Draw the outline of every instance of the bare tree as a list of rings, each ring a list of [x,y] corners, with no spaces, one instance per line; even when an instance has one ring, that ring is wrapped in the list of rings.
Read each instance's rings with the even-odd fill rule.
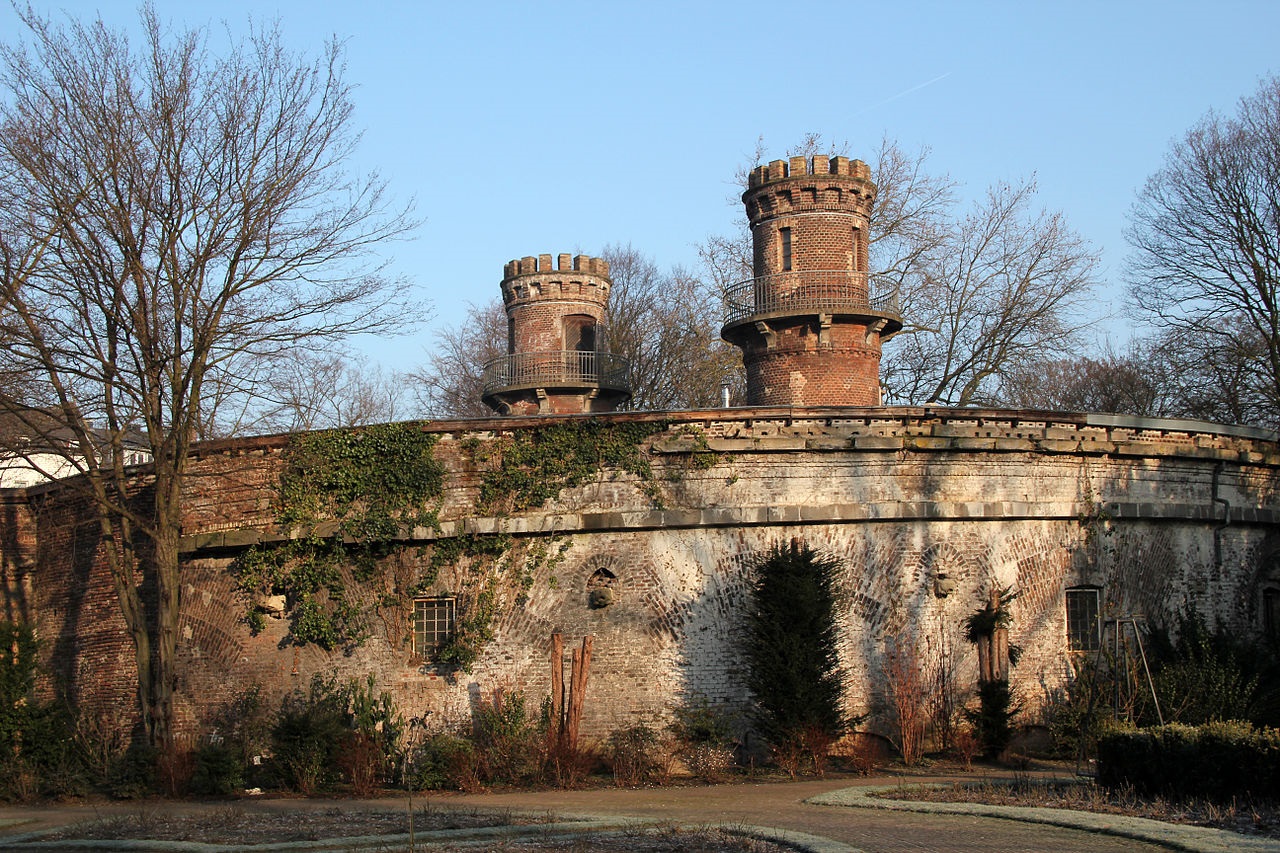
[[[12,333],[9,358],[40,378],[46,410],[80,447],[68,456],[84,473],[72,482],[92,500],[125,623],[135,644],[140,712],[151,742],[167,748],[173,733],[182,495],[191,444],[207,419],[212,389],[252,392],[238,381],[244,365],[278,357],[299,345],[318,347],[359,331],[391,331],[417,313],[402,282],[389,281],[371,261],[375,246],[412,226],[404,211],[389,208],[378,176],[352,177],[344,165],[357,140],[340,46],[330,43],[318,60],[292,55],[275,29],[258,30],[214,56],[204,31],[172,31],[144,6],[139,47],[101,21],[56,25],[29,10],[19,10],[30,42],[0,47],[0,309]],[[125,451],[130,434],[139,434],[151,458],[150,487],[139,497]],[[4,397],[4,409],[22,412],[24,400]],[[153,604],[139,593],[143,584],[156,590]]]
[[[1132,340],[1125,351],[1119,352],[1107,347],[1096,357],[1081,357],[1027,361],[1017,365],[1003,375],[996,397],[999,405],[1017,408],[1080,412],[1102,412],[1149,417],[1162,417],[1178,414],[1172,393],[1173,378],[1163,351],[1153,344]]]
[[[642,410],[678,410],[719,406],[720,384],[727,382],[740,393],[742,385],[739,353],[719,338],[721,303],[719,292],[680,268],[663,274],[653,261],[629,245],[606,246],[600,255],[609,262],[613,284],[609,297],[607,335],[610,350],[628,358],[631,368],[633,398],[629,406]]]
[[[404,411],[407,394],[403,377],[386,371],[364,358],[337,352],[323,353],[300,352],[276,365],[266,389],[266,398],[253,427],[256,432],[283,432],[350,427],[395,421]]]
[[[1152,340],[1149,361],[1144,365],[1147,375],[1159,377],[1166,400],[1164,415],[1191,418],[1223,423],[1256,424],[1275,427],[1280,424],[1275,390],[1269,371],[1268,344],[1264,337],[1243,318],[1234,320],[1240,330],[1233,338],[1215,341],[1217,345],[1207,345],[1204,335],[1197,330],[1169,328]]]
[[[944,245],[951,232],[957,185],[948,175],[933,175],[927,170],[929,149],[923,148],[913,154],[903,150],[896,141],[884,137],[871,165],[877,193],[870,220],[869,262],[873,277],[898,287],[900,301],[909,312],[916,307],[918,293],[923,297],[924,288],[917,285],[926,279],[930,263],[942,254]]]
[[[995,385],[1002,374],[1021,364],[1071,352],[1090,321],[1085,309],[1098,259],[1081,238],[1069,229],[1061,213],[1031,213],[1035,183],[993,186],[985,201],[949,229],[934,248],[922,254],[909,297],[904,299],[905,326],[882,363],[882,380],[889,403],[964,405],[994,403]]]
[[[1214,382],[1210,394],[1224,399],[1205,408],[1230,417],[1273,426],[1280,425],[1280,77],[1265,79],[1254,93],[1242,99],[1232,116],[1210,112],[1170,149],[1162,168],[1148,179],[1131,213],[1127,236],[1133,249],[1129,267],[1130,301],[1135,316],[1192,349],[1187,354],[1194,362],[1216,366],[1203,378]]]
[[[469,304],[462,324],[445,328],[437,334],[426,365],[408,374],[420,407],[428,414],[437,417],[489,417],[495,413],[482,402],[483,380],[483,366],[492,359],[508,354],[507,316],[501,299],[496,298],[482,305]]]
[[[968,405],[993,401],[1000,376],[1022,363],[1071,353],[1086,322],[1083,306],[1093,284],[1096,256],[1067,226],[1062,214],[1033,214],[1034,181],[997,185],[966,216],[956,216],[957,185],[949,176],[930,173],[927,148],[910,154],[892,140],[884,138],[870,165],[878,191],[870,222],[870,262],[872,279],[897,290],[905,329],[886,345],[882,363],[884,394],[887,403]],[[707,278],[722,287],[752,275],[750,238],[745,226],[732,236],[711,236],[699,247]],[[825,146],[819,135],[809,134],[785,156],[809,156],[826,151],[845,155],[848,145]],[[738,171],[742,185],[750,168]],[[757,146],[756,161],[763,157],[763,146]]]

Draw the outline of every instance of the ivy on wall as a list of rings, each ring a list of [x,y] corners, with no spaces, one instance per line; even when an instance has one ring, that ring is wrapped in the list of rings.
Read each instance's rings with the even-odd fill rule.
[[[493,636],[493,621],[503,601],[523,605],[536,573],[545,567],[552,575],[570,545],[559,537],[516,542],[506,534],[471,535],[443,538],[418,548],[395,543],[405,526],[437,529],[445,472],[434,456],[436,437],[412,422],[346,430],[296,434],[287,445],[275,505],[276,522],[291,538],[248,548],[232,565],[240,589],[251,596],[285,595],[294,643],[315,643],[327,649],[359,645],[369,634],[369,612],[382,610],[399,616],[385,619],[390,636],[409,632],[404,620],[410,598],[433,589],[443,568],[450,568],[459,613],[452,636],[435,652],[436,663],[468,671]],[[612,424],[586,419],[520,430],[493,440],[465,439],[461,449],[482,472],[475,513],[504,514],[537,508],[566,488],[584,484],[609,468],[635,474],[643,492],[660,505],[660,496],[643,443],[668,427],[667,422]],[[255,602],[246,618],[254,631],[265,627],[265,617]]]
[[[435,526],[435,503],[442,494],[445,471],[432,454],[438,438],[422,430],[421,425],[411,422],[367,427],[356,430],[334,430],[298,434],[291,437],[280,482],[277,519],[282,526],[314,526],[326,520],[337,521],[343,536],[359,541],[385,540],[395,535],[402,523],[409,522],[424,526]]]
[[[327,649],[343,644],[359,644],[368,634],[364,610],[353,587],[374,581],[402,525],[436,527],[439,499],[443,491],[444,470],[433,454],[437,438],[413,422],[292,435],[284,451],[284,464],[275,505],[276,521],[292,537],[284,542],[255,546],[243,552],[232,567],[240,588],[252,596],[284,594],[292,612],[292,635],[297,643],[313,642]],[[260,630],[265,620],[255,606],[247,616],[251,629]]]
[[[485,469],[476,507],[479,512],[518,512],[538,507],[565,489],[581,485],[596,477],[605,469],[618,469],[637,476],[645,493],[657,504],[661,502],[649,460],[643,451],[643,445],[651,436],[668,428],[668,422],[612,423],[591,419],[557,423],[529,430],[519,430],[490,443],[471,439],[465,444],[474,462]]]

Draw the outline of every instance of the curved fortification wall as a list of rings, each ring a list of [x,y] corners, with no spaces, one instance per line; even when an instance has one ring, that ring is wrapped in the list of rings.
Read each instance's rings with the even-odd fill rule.
[[[1011,640],[1026,650],[1011,676],[1015,688],[1030,705],[1063,682],[1075,657],[1067,623],[1068,592],[1095,596],[1103,616],[1157,620],[1189,605],[1242,634],[1263,631],[1267,590],[1279,593],[1280,448],[1273,433],[1199,423],[1033,412],[914,409],[770,409],[594,416],[605,424],[645,424],[652,478],[609,469],[530,511],[475,513],[482,472],[474,461],[516,433],[581,419],[546,417],[430,423],[423,428],[439,435],[434,454],[449,472],[438,530],[404,530],[391,548],[397,572],[423,571],[436,538],[507,532],[519,546],[556,556],[509,569],[529,574],[513,593],[500,595],[493,633],[470,674],[442,669],[410,652],[405,631],[408,617],[378,610],[362,646],[331,651],[289,643],[289,614],[271,614],[255,636],[242,620],[250,603],[236,588],[228,567],[247,544],[281,535],[271,526],[271,506],[287,436],[206,445],[194,461],[185,542],[181,701],[184,722],[201,725],[218,705],[254,683],[272,693],[305,686],[312,672],[376,678],[408,714],[464,718],[475,697],[500,686],[540,698],[550,688],[549,637],[559,631],[569,644],[595,637],[584,728],[595,735],[638,720],[659,719],[690,694],[738,707],[747,701],[740,640],[752,559],[773,544],[798,538],[841,559],[839,632],[850,712],[873,713],[866,726],[878,728],[887,652],[914,645],[926,661],[952,667],[962,684],[976,678],[974,652],[962,640],[963,621],[993,584],[1017,589]],[[128,713],[133,700],[131,655],[93,531],[71,490],[53,484],[5,493],[4,566],[9,614],[35,619],[49,657],[44,688]],[[441,593],[464,583],[462,565],[444,567],[430,592]],[[590,593],[602,585],[611,588],[608,607]]]

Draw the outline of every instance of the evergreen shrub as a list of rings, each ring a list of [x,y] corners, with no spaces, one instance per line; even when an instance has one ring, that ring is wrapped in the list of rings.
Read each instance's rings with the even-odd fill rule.
[[[849,728],[851,721],[842,708],[842,676],[836,645],[834,589],[836,573],[842,565],[837,557],[821,554],[794,539],[790,545],[776,545],[757,560],[746,646],[749,663],[749,686],[755,698],[753,722],[779,761],[793,775],[802,759],[813,760],[819,771],[827,749]]]
[[[1211,722],[1195,727],[1177,723],[1131,731],[1114,731],[1101,736],[1098,749],[1098,781],[1109,788],[1130,787],[1139,794],[1177,799],[1202,798],[1225,801],[1244,796],[1273,800],[1280,799],[1280,731],[1273,729],[1257,729],[1246,721]]]

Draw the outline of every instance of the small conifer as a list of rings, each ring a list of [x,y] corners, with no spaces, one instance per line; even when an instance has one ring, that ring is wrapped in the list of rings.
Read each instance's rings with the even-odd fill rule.
[[[842,709],[843,676],[837,655],[833,588],[835,574],[842,564],[837,557],[821,554],[793,539],[790,545],[776,545],[758,559],[748,628],[749,686],[757,700],[753,720],[758,731],[775,750],[799,747],[818,736],[828,743],[840,737],[851,723]]]

